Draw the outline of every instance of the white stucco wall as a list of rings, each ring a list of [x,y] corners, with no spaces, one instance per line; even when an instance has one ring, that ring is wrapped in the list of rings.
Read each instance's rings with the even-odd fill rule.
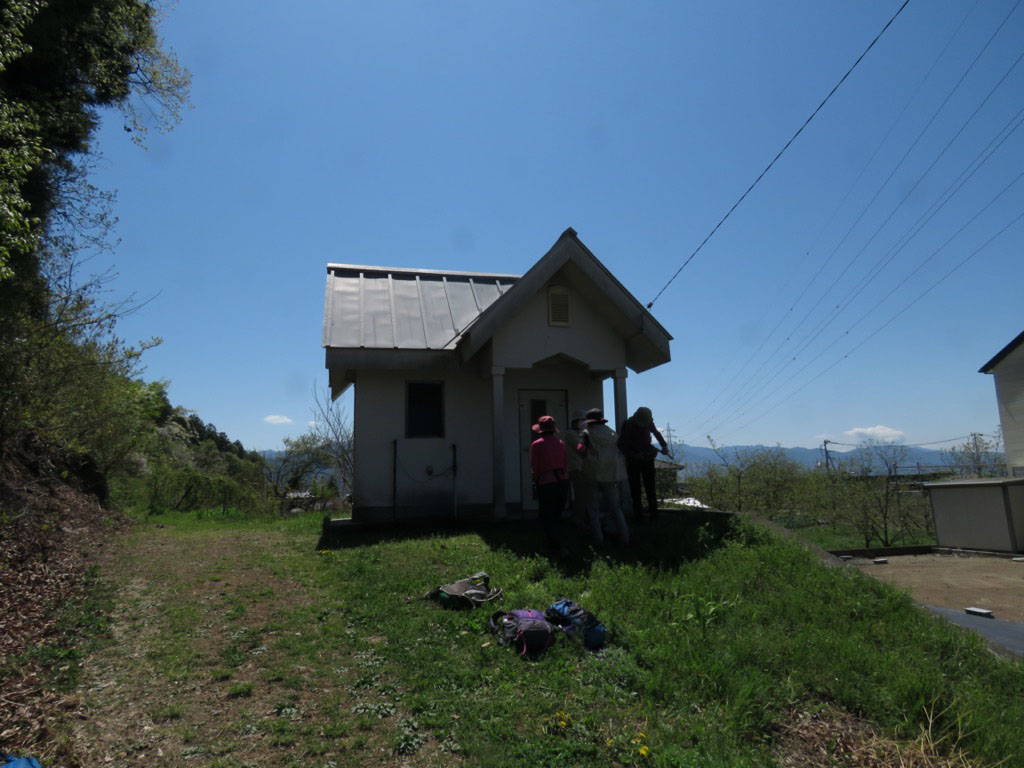
[[[1000,419],[1006,454],[1008,475],[1024,476],[1024,346],[1020,346],[1012,352],[997,365],[993,372]]]
[[[503,433],[505,464],[505,501],[513,507],[522,503],[523,440],[520,427],[520,394],[525,390],[561,390],[566,394],[566,413],[602,406],[613,423],[612,404],[603,403],[602,378],[625,368],[625,342],[601,315],[599,300],[570,290],[570,327],[549,326],[547,286],[527,302],[494,336],[489,346],[464,365],[430,372],[360,370],[356,378],[353,416],[355,439],[355,473],[353,494],[356,509],[373,509],[377,517],[389,517],[396,494],[399,518],[454,509],[455,498],[460,509],[492,504],[492,371],[504,371]],[[405,438],[406,381],[444,381],[445,436],[441,438]],[[456,447],[458,470],[454,486],[450,471],[453,443]],[[557,355],[567,355],[578,363],[549,360]],[[397,474],[393,456],[397,439]]]
[[[400,509],[429,508],[434,513],[453,508],[453,484],[449,469],[454,442],[458,464],[455,487],[459,507],[492,504],[492,447],[491,380],[472,367],[437,372],[361,371],[355,386],[353,421],[355,437],[355,473],[353,495],[356,507],[383,509],[386,517],[392,508],[394,440],[397,440],[397,498]],[[526,370],[505,370],[504,425],[506,501],[513,504],[521,503],[522,440],[519,425],[519,401],[522,390],[565,390],[567,398],[567,413],[602,406],[602,380],[575,366],[549,366]],[[444,380],[445,438],[405,438],[406,381]]]
[[[548,326],[548,291],[546,286],[526,303],[494,336],[492,342],[493,365],[511,368],[529,368],[536,362],[560,353],[568,355],[583,362],[593,370],[606,371],[625,367],[625,342],[613,330],[600,314],[600,297],[583,297],[573,289],[569,289],[571,324],[568,328]],[[551,284],[560,284],[557,278]]]
[[[453,478],[447,471],[452,463],[452,445],[456,445],[457,473],[454,481],[459,504],[491,500],[490,384],[469,370],[456,369],[431,373],[420,371],[359,371],[355,389],[353,422],[355,437],[355,477],[353,495],[357,506],[391,509],[393,501],[393,441],[397,439],[397,498],[399,506],[451,507],[453,502]],[[441,438],[405,438],[406,416],[406,382],[444,380],[445,437]]]

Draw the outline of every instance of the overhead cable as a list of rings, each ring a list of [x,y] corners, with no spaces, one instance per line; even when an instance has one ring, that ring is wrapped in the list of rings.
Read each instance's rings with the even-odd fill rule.
[[[1017,112],[937,199],[897,241],[897,245],[877,261],[872,270],[849,291],[831,313],[825,317],[797,342],[796,350],[777,361],[762,382],[748,382],[736,396],[744,399],[737,405],[733,406],[734,413],[748,403],[800,357],[821,334],[878,275],[892,260],[924,227],[952,197],[994,153],[1021,125],[1022,110]],[[990,90],[923,173],[918,178],[896,206],[814,306],[804,317],[794,330],[800,327],[827,294],[836,284],[895,214],[977,115],[987,102],[1024,58],[1023,50]],[[1018,176],[980,211],[956,232],[953,237],[961,232],[1021,177]],[[823,354],[827,348],[780,386],[784,386]],[[698,427],[718,417],[729,406],[722,406]],[[781,342],[767,359],[772,360],[793,334]],[[936,255],[936,250],[922,262],[911,274],[915,273]],[[896,286],[904,285],[909,275]],[[894,288],[882,300],[893,294]]]
[[[948,278],[1009,229],[1024,218],[1024,211],[1013,219],[949,270],[925,290],[866,337],[827,367],[784,398],[743,425],[745,428],[793,397],[823,375],[827,373],[877,335]]]
[[[708,234],[694,250],[655,296],[647,305],[648,309],[652,308],[655,302],[682,271],[702,249],[705,245],[773,166],[782,155],[810,123],[854,70],[909,3],[909,0],[904,0],[901,6],[880,31],[800,127],[778,152],[764,169],[736,201]]]
[[[725,386],[719,389],[715,396],[689,423],[695,422],[703,413],[707,413],[724,393],[728,390],[743,371],[751,365],[768,341],[785,321],[786,317],[794,310],[817,280],[824,268],[833,260],[853,230],[867,212],[873,202],[877,200],[886,186],[942,110],[952,96],[974,68],[979,59],[1016,9],[1022,0],[1018,0],[986,42],[965,72],[948,93],[925,126],[909,146],[886,179],[863,208],[860,214],[847,230],[842,239],[817,269],[788,309],[783,312],[775,324],[741,368],[736,372]],[[805,255],[809,255],[827,227],[832,222],[850,196],[866,170],[878,155],[887,140],[908,110],[911,103],[932,74],[952,42],[961,31],[980,1],[976,1],[947,40],[926,74],[921,80],[897,117],[847,190],[842,200],[818,232]],[[835,281],[825,291],[801,320],[775,348],[765,361],[771,360],[804,324],[821,302],[835,286]]]
[[[747,397],[732,414],[719,421],[715,428],[719,429],[745,416],[756,406],[777,394],[830,350],[838,344],[939,253],[1024,177],[1023,170],[975,214],[884,296],[865,312],[845,331],[839,335],[801,368],[763,397],[754,405],[739,411],[771,383],[771,379],[759,389]],[[908,309],[969,259],[1018,220],[1014,220],[987,241],[956,267],[890,319],[883,327],[887,325]],[[778,403],[773,408],[791,397],[839,363],[838,359],[832,366],[817,375]],[[850,354],[879,332],[877,330],[851,350]]]

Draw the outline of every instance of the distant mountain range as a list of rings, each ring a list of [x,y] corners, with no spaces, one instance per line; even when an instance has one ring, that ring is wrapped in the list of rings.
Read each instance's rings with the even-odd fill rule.
[[[671,448],[676,462],[687,466],[687,470],[699,472],[708,464],[719,465],[723,463],[718,454],[710,448],[685,444],[674,444]],[[922,468],[945,467],[946,463],[941,450],[913,447],[907,447],[906,466],[915,467],[919,464]],[[786,457],[803,467],[811,468],[824,463],[824,454],[822,448],[791,447],[793,448],[780,448]],[[719,450],[727,456],[734,455],[738,452],[768,449],[773,446],[753,445],[740,445],[736,446],[723,446]],[[831,448],[829,452],[833,461],[841,461],[849,455]]]

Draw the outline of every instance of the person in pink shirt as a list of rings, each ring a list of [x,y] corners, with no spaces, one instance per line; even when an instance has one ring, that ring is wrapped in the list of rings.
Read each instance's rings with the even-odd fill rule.
[[[568,489],[567,449],[564,442],[557,437],[558,431],[555,419],[549,415],[540,417],[532,428],[539,436],[531,445],[531,468],[534,485],[536,489],[539,511],[539,519],[544,529],[550,555],[557,556],[561,551],[560,518],[566,504]]]

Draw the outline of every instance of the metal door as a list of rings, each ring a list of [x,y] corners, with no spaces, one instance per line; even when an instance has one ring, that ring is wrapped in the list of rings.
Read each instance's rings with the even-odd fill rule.
[[[522,509],[527,510],[537,510],[537,502],[532,493],[532,480],[530,458],[530,446],[537,436],[532,430],[533,426],[542,415],[550,415],[555,418],[561,436],[567,425],[566,390],[519,390],[518,398],[519,406],[519,424],[520,470],[522,493]]]

